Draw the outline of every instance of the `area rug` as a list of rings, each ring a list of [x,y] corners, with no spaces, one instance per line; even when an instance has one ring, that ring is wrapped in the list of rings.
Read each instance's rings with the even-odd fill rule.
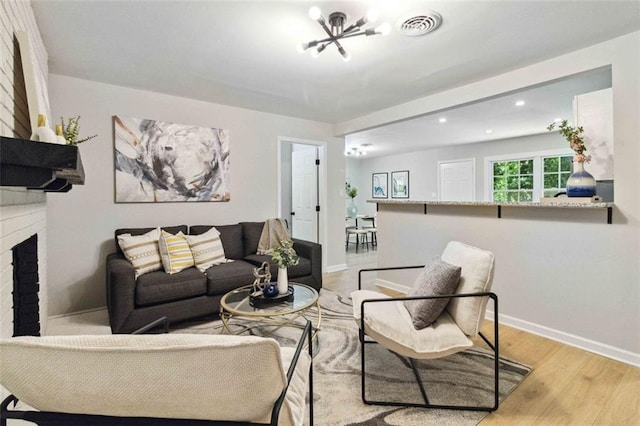
[[[365,405],[361,400],[360,371],[360,348],[358,338],[358,328],[353,318],[350,298],[323,288],[320,297],[322,316],[321,328],[314,343],[314,420],[316,425],[457,425],[476,425],[489,413],[483,412],[444,410]],[[438,360],[418,361],[418,367],[431,402],[437,404],[491,405],[493,396],[493,360],[491,351],[477,346],[466,351]],[[375,344],[367,345],[367,392],[369,398],[391,398],[420,403],[421,396],[410,366],[404,359]],[[295,346],[302,331],[294,327],[284,327],[274,331],[272,327],[233,317],[231,323],[236,332],[274,337],[284,346]],[[531,368],[515,361],[500,358],[499,392],[502,401],[530,373]],[[223,333],[221,321],[192,321],[172,327],[172,332],[214,334]],[[314,315],[308,315],[315,320]]]

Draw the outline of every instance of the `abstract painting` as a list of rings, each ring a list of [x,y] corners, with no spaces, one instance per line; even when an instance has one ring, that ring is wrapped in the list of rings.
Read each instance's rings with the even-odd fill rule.
[[[230,201],[229,178],[229,130],[178,124],[162,121],[114,116],[115,168],[115,201],[124,203],[133,202],[195,202]]]
[[[373,173],[372,176],[372,198],[388,198],[388,173]]]
[[[392,198],[409,198],[409,171],[395,171],[391,173],[392,191]]]

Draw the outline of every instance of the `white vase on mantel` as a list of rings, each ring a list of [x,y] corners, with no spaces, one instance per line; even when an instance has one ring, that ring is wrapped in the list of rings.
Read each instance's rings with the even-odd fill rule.
[[[288,291],[288,281],[287,268],[285,267],[279,267],[278,269],[277,286],[279,295],[280,294],[286,294]]]
[[[37,127],[38,128],[34,129],[30,138],[31,140],[36,141],[54,143],[58,143],[57,137],[53,130],[47,126],[46,115],[44,114],[38,114]]]

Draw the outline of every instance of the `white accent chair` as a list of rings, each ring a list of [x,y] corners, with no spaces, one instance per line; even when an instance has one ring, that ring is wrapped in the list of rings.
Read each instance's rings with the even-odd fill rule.
[[[308,321],[297,347],[281,347],[275,339],[253,336],[181,334],[18,337],[0,340],[0,383],[13,394],[1,402],[0,425],[5,426],[8,419],[18,419],[42,425],[197,425],[244,424],[304,425],[306,397],[309,390],[309,422],[313,425],[312,350],[311,325]],[[15,410],[18,399],[34,410]]]
[[[421,268],[425,265],[364,269],[359,271],[358,291],[352,293],[354,319],[358,322],[361,347],[361,389],[363,402],[374,405],[387,405],[483,411],[496,411],[499,404],[498,379],[499,370],[498,331],[498,299],[495,293],[490,292],[493,280],[494,256],[491,252],[472,247],[452,240],[448,245],[440,258],[448,264],[461,267],[461,276],[455,293],[450,295],[407,297],[391,297],[375,291],[362,289],[362,274],[366,272]],[[472,338],[479,335],[494,352],[493,405],[481,406],[434,404],[430,403],[426,390],[416,368],[414,360],[445,357],[467,349],[473,346]],[[376,399],[368,399],[366,392],[366,358],[365,347],[370,343],[377,343],[391,351],[408,358],[414,372],[424,403],[409,403],[393,402]],[[403,301],[412,300],[437,299],[450,298],[444,310],[432,325],[419,330],[414,327],[411,316]],[[493,342],[486,338],[480,331],[489,298],[493,300]]]

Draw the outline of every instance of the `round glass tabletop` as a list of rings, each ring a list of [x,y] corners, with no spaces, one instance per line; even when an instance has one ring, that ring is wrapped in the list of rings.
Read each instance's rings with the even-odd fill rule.
[[[293,300],[284,300],[274,304],[257,307],[251,306],[249,297],[253,291],[253,285],[244,286],[229,292],[223,296],[220,302],[222,310],[234,315],[245,316],[273,316],[286,315],[307,309],[316,304],[318,297],[317,291],[311,287],[300,283],[289,282],[289,286],[293,288]]]

